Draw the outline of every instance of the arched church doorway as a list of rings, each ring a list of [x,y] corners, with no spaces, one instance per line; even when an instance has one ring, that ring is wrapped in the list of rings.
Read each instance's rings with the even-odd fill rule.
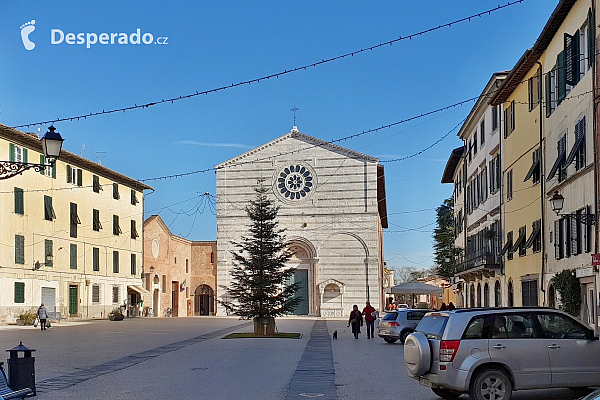
[[[195,289],[194,294],[194,315],[202,316],[203,315],[214,315],[215,299],[213,290],[210,286],[206,285],[200,285]]]
[[[294,315],[306,315],[316,313],[315,300],[315,276],[314,260],[315,254],[313,246],[309,242],[304,239],[295,239],[290,242],[290,250],[293,254],[287,264],[291,267],[296,268],[294,274],[288,280],[287,284],[292,284],[296,283],[300,286],[295,296],[302,299],[294,311]]]

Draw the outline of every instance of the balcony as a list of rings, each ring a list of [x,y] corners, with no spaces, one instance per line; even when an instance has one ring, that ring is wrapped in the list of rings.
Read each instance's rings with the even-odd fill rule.
[[[495,276],[493,275],[501,269],[501,258],[499,255],[497,250],[493,247],[485,247],[472,251],[467,250],[466,259],[461,262],[457,263],[456,270],[456,274],[457,276],[474,273],[480,273],[486,276]]]

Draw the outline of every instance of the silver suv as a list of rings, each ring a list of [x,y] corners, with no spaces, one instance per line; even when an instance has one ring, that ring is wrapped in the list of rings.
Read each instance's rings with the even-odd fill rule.
[[[384,339],[388,343],[393,343],[399,340],[404,343],[407,336],[414,331],[416,327],[425,314],[432,310],[422,309],[407,309],[409,308],[387,312],[380,322],[378,328],[378,336]]]
[[[429,312],[421,321],[414,332],[407,337],[404,348],[404,358],[409,374],[423,385],[431,387],[438,396],[448,399],[467,393],[475,400],[510,400],[513,390],[565,387],[587,387],[600,385],[600,342],[593,332],[564,312],[548,308],[475,308],[451,311]]]

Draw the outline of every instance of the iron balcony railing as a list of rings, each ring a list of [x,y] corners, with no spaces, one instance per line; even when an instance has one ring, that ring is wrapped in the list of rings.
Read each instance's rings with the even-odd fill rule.
[[[495,248],[482,248],[472,251],[467,251],[466,255],[466,259],[462,260],[456,264],[456,272],[464,272],[476,268],[480,267],[493,268],[500,268],[500,256]]]

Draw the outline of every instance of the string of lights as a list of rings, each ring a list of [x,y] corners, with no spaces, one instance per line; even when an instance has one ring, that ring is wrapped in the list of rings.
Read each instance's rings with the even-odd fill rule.
[[[493,8],[474,14],[434,27],[386,41],[375,45],[356,50],[336,56],[275,73],[261,77],[235,83],[229,85],[202,91],[198,91],[185,95],[139,104],[135,104],[132,106],[99,111],[75,116],[25,124],[14,126],[16,128],[30,127],[34,126],[66,121],[73,121],[101,115],[130,111],[136,109],[142,109],[161,104],[172,103],[177,101],[218,92],[220,91],[250,84],[274,78],[276,79],[282,76],[316,67],[325,64],[377,49],[402,41],[409,40],[444,28],[448,28],[463,22],[469,22],[474,19],[489,15],[493,12],[521,3],[526,0],[516,0],[503,5],[499,5]]]

